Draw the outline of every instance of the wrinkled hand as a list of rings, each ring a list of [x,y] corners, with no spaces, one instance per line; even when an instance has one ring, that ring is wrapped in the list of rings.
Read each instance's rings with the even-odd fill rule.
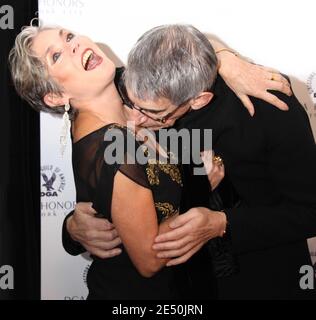
[[[219,72],[228,86],[232,89],[242,102],[252,116],[253,116],[255,112],[254,107],[248,96],[253,96],[263,100],[273,105],[282,110],[288,110],[287,104],[282,101],[273,94],[268,92],[267,90],[272,90],[279,91],[291,97],[292,93],[289,82],[277,71],[271,68],[266,67],[250,63],[242,59],[227,51],[221,51],[218,55],[220,62]]]
[[[204,167],[206,171],[212,190],[215,190],[220,183],[223,179],[225,175],[225,173],[224,164],[214,160],[214,152],[210,150],[206,150],[201,153],[201,158],[204,164]]]
[[[212,211],[206,208],[199,207],[197,208],[193,208],[189,210],[184,214],[180,215],[169,224],[169,226],[172,230],[166,233],[158,235],[153,246],[153,249],[159,251],[157,255],[158,258],[172,258],[166,265],[169,266],[180,264],[186,262],[191,257],[209,240],[219,236],[223,236],[227,222],[225,213]]]
[[[116,248],[121,242],[114,225],[105,219],[95,217],[96,212],[92,207],[92,203],[77,203],[74,214],[68,218],[66,227],[69,233],[74,240],[78,242],[90,253],[101,258],[109,258],[120,254],[122,249]]]

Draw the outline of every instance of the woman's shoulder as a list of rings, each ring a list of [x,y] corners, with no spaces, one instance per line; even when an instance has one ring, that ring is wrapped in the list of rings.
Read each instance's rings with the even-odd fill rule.
[[[73,141],[73,159],[84,163],[88,159],[104,159],[106,164],[113,164],[113,160],[116,164],[118,158],[122,161],[126,161],[126,157],[130,157],[136,154],[137,151],[141,144],[137,139],[132,129],[117,123],[108,123],[110,124],[105,124],[96,129],[85,134],[78,139],[78,134],[76,141]]]

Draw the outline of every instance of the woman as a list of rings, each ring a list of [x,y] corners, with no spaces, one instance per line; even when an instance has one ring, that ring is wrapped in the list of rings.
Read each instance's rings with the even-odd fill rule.
[[[54,28],[27,27],[18,35],[15,45],[10,54],[11,69],[14,83],[18,93],[37,110],[65,114],[65,119],[70,105],[75,114],[72,127],[73,143],[73,164],[77,195],[77,201],[92,201],[96,210],[109,220],[113,222],[123,243],[123,253],[112,259],[103,260],[95,257],[88,275],[89,299],[168,299],[180,297],[172,268],[163,268],[169,260],[157,258],[152,246],[155,236],[168,230],[168,223],[178,214],[182,183],[181,173],[178,167],[167,163],[163,166],[148,163],[144,165],[121,163],[107,164],[104,160],[104,152],[110,142],[104,141],[104,135],[110,131],[122,134],[125,143],[128,139],[135,139],[136,132],[131,132],[126,127],[126,123],[130,116],[130,110],[124,107],[115,81],[116,70],[112,61],[87,37],[75,35],[71,32],[64,29]],[[144,143],[137,138],[136,147],[140,147]],[[145,153],[152,146],[145,146]],[[125,159],[130,154],[124,153]]]

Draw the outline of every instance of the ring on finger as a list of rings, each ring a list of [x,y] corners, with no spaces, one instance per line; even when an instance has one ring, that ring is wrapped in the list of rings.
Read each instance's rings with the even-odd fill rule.
[[[214,156],[213,158],[213,162],[217,164],[217,165],[221,167],[222,165],[223,167],[223,161],[221,157],[219,156]]]

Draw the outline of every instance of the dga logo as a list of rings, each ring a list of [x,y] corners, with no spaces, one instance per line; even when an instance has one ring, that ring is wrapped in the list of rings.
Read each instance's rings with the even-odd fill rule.
[[[0,289],[5,290],[13,290],[14,288],[14,272],[13,267],[8,265],[5,265],[0,267]]]
[[[65,177],[63,173],[60,168],[50,165],[46,165],[41,167],[41,186],[42,190],[41,195],[42,199],[41,204],[41,217],[57,217],[58,213],[65,215],[75,208],[75,201],[70,199],[63,199],[62,195],[66,185],[65,181]]]
[[[41,170],[42,184],[42,188],[41,197],[57,197],[64,190],[65,186],[65,179],[64,175],[58,167],[55,167],[51,165],[46,165],[48,166],[43,166]]]
[[[14,27],[14,12],[13,8],[9,5],[4,5],[0,6],[0,28],[4,30],[7,29],[13,29]]]

